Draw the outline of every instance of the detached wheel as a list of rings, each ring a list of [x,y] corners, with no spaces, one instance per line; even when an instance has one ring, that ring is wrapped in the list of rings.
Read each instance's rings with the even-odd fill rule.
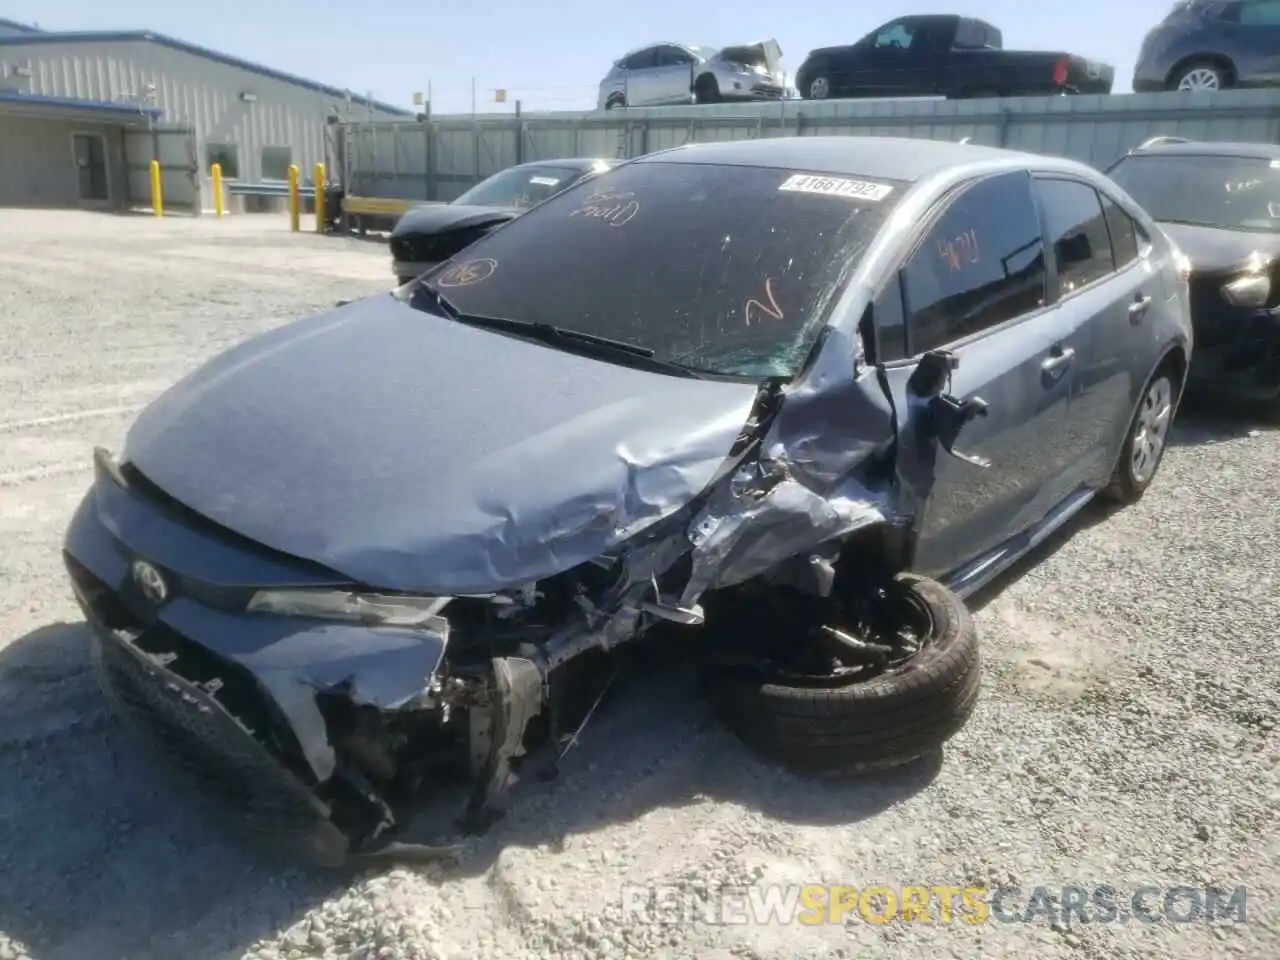
[[[1179,68],[1170,79],[1167,87],[1172,90],[1185,91],[1199,91],[1227,89],[1235,85],[1230,71],[1215,63],[1206,61],[1200,61],[1191,63]]]
[[[1167,363],[1155,373],[1145,387],[1109,483],[1101,493],[1105,499],[1120,505],[1130,505],[1140,500],[1154,479],[1166,448],[1176,406],[1177,390],[1174,371]]]
[[[709,668],[704,678],[711,704],[725,725],[758,755],[800,773],[823,776],[861,775],[900,766],[933,752],[965,725],[976,703],[980,688],[981,665],[976,630],[970,613],[957,596],[934,580],[902,573],[874,603],[874,622],[858,635],[879,646],[895,648],[879,665],[866,666],[867,650],[856,653],[833,639],[829,648],[833,654],[824,671],[767,663],[760,666]],[[846,639],[854,632],[844,627]]]

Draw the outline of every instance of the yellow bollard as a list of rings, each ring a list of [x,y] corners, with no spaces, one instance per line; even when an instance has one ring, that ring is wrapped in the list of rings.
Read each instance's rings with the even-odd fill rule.
[[[163,217],[163,201],[160,163],[157,159],[150,162],[150,181],[152,205],[155,217]]]
[[[290,217],[290,228],[292,232],[298,232],[300,228],[300,205],[299,182],[299,168],[292,164],[288,168],[288,185],[289,197],[288,202]]]
[[[325,233],[325,196],[324,192],[325,164],[317,162],[314,167],[315,223],[315,233]]]
[[[212,191],[213,189],[215,214],[218,217],[222,217],[224,213],[224,205],[222,175],[222,171],[220,163],[214,163],[211,167]]]

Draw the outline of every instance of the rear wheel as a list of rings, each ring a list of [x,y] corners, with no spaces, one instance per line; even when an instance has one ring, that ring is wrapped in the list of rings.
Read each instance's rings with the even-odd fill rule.
[[[816,100],[827,99],[832,96],[832,86],[829,78],[825,75],[820,75],[815,77],[811,80],[805,93],[808,99],[812,99]]]
[[[801,639],[778,646],[779,651],[803,648],[821,654],[808,664],[785,656],[782,662],[764,660],[752,665],[710,668],[705,679],[711,703],[726,726],[757,754],[803,774],[840,776],[859,775],[900,766],[932,753],[965,725],[979,695],[981,666],[976,630],[968,610],[956,595],[932,579],[902,573],[870,601],[868,618],[858,629],[846,629],[821,652]]]
[[[1102,493],[1107,500],[1123,505],[1136,503],[1144,494],[1154,479],[1166,448],[1178,397],[1179,381],[1171,363],[1166,363],[1155,373],[1147,384],[1133,418],[1112,477]]]
[[[625,98],[620,94],[614,94],[609,97],[606,102],[605,107],[606,110],[612,109],[616,107],[625,107],[626,103]]]
[[[1230,71],[1220,64],[1207,61],[1199,61],[1182,66],[1175,71],[1168,85],[1169,89],[1181,91],[1210,91],[1231,88],[1235,83]]]

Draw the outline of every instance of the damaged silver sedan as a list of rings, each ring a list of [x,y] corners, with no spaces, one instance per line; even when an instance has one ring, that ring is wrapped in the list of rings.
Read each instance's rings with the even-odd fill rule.
[[[459,771],[474,783],[463,822],[477,832],[499,815],[519,759],[571,739],[598,703],[601,655],[659,630],[703,656],[707,691],[720,716],[755,752],[811,774],[850,774],[885,769],[934,751],[964,724],[978,696],[980,665],[973,623],[961,600],[1024,554],[1098,493],[1131,503],[1153,482],[1192,351],[1185,290],[1168,243],[1140,207],[1093,170],[1069,161],[930,141],[810,137],[689,146],[642,157],[551,199],[406,286],[282,327],[234,348],[181,380],[139,416],[119,457],[97,450],[95,483],[69,525],[64,561],[94,634],[104,689],[123,715],[256,826],[318,864],[392,848],[406,808]]]

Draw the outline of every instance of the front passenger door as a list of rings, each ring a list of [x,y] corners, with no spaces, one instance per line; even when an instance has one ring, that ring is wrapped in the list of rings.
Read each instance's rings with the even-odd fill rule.
[[[628,106],[642,106],[655,104],[660,91],[656,81],[657,67],[657,48],[647,48],[631,55],[625,60],[623,65],[626,71],[624,95]]]
[[[1055,447],[1067,422],[1073,356],[1048,306],[1045,246],[1029,173],[1020,171],[987,177],[961,188],[931,223],[899,273],[906,323],[900,361],[887,363],[885,371],[899,426],[898,477],[917,524],[913,570],[943,579],[1041,521],[1053,506]],[[959,361],[944,392],[962,401],[979,398],[987,404],[987,415],[970,420],[960,431],[952,449],[988,461],[986,467],[949,455],[931,435],[935,420],[928,400],[914,394],[911,378],[929,364],[921,356],[933,350],[947,350]],[[886,343],[879,360],[893,360],[895,344]]]
[[[655,94],[655,101],[665,104],[682,104],[690,102],[692,95],[694,58],[690,53],[674,45],[665,45],[658,48],[657,53],[656,66],[652,72]]]

